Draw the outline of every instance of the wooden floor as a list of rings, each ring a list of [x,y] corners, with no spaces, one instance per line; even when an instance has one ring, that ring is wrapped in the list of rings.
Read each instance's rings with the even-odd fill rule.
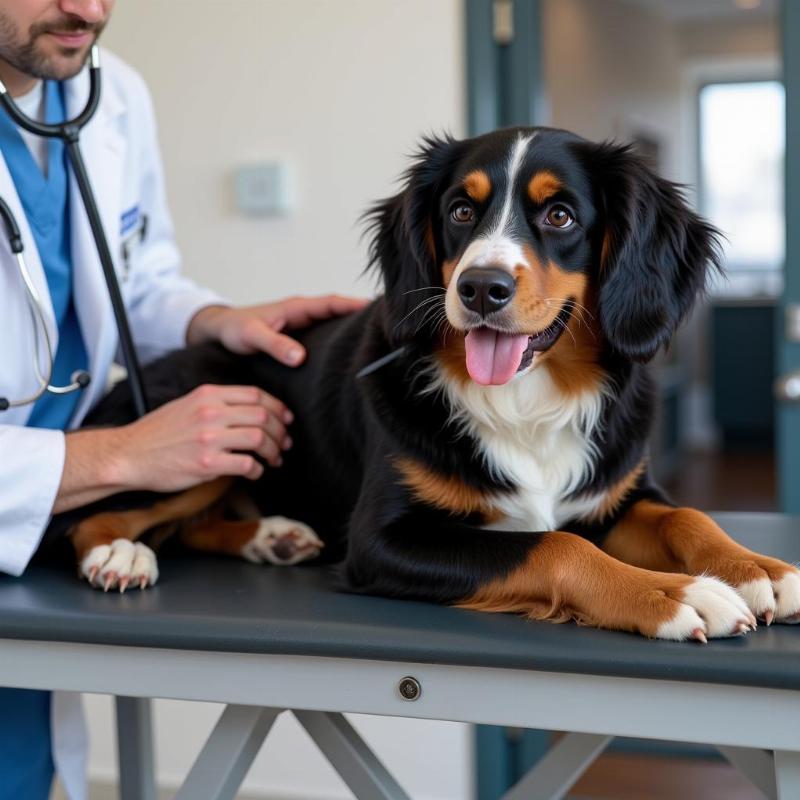
[[[602,756],[591,766],[570,793],[570,798],[585,800],[763,800],[764,795],[726,762],[691,758],[668,758],[639,754],[631,755],[614,753]],[[664,486],[676,502],[705,510],[730,511],[776,511],[776,463],[772,453],[722,453],[700,452],[686,455],[675,479]]]
[[[728,511],[777,511],[777,479],[774,453],[768,452],[741,452],[721,453],[702,451],[686,454],[682,461],[674,479],[666,483],[665,487],[676,502],[705,510]]]
[[[764,800],[764,795],[725,762],[711,762],[695,759],[664,758],[647,756],[628,756],[620,754],[610,754],[601,757],[591,766],[569,794],[572,800]]]

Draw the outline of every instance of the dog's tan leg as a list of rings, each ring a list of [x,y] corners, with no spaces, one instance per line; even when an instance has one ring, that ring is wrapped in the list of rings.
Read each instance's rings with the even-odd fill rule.
[[[713,578],[657,572],[632,566],[613,558],[583,538],[570,533],[554,532],[544,534],[525,562],[511,573],[488,583],[457,605],[467,608],[486,611],[521,612],[532,618],[559,622],[571,619],[594,627],[635,632],[649,637],[679,640],[738,635],[755,624],[755,619],[733,589]]]
[[[118,587],[123,592],[128,585],[138,585],[141,589],[156,582],[158,573],[155,555],[151,549],[135,540],[147,531],[158,526],[190,518],[206,510],[220,499],[228,490],[233,482],[231,478],[219,478],[158,502],[148,508],[100,513],[82,520],[71,529],[69,536],[75,548],[80,572],[93,586],[107,590]]]
[[[676,508],[648,500],[643,500],[634,504],[612,530],[603,545],[603,550],[621,561],[648,569],[702,575],[712,575],[735,587],[747,602],[752,612],[769,623],[775,621],[791,623],[800,622],[800,570],[780,560],[751,551],[735,542],[708,516],[697,510],[689,508]]]
[[[291,565],[316,557],[324,545],[311,528],[300,522],[282,517],[269,517],[261,519],[236,521],[208,519],[190,524],[181,531],[181,540],[189,547],[199,550],[242,557],[255,563],[267,562],[279,565]]]

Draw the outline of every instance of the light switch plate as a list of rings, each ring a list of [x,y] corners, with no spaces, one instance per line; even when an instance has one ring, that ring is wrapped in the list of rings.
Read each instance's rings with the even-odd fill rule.
[[[290,179],[288,166],[283,162],[268,162],[247,164],[237,169],[235,175],[235,196],[236,208],[247,215],[264,216],[287,213],[292,208]]]

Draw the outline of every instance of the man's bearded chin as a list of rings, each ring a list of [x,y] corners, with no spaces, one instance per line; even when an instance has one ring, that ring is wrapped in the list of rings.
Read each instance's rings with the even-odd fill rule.
[[[58,23],[40,23],[31,27],[27,41],[21,44],[15,44],[19,39],[15,22],[6,15],[0,13],[0,57],[17,70],[33,77],[48,80],[67,80],[78,74],[84,66],[87,55],[92,43],[96,42],[106,23],[88,25],[76,19],[68,19]],[[43,35],[52,32],[68,32],[92,31],[95,35],[91,43],[80,48],[60,48],[56,56],[43,46]]]

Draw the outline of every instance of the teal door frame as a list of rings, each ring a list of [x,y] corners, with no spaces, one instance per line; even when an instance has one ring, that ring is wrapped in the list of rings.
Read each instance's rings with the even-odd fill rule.
[[[472,137],[501,127],[546,124],[548,117],[544,76],[541,0],[465,0],[468,131]]]
[[[800,370],[800,342],[790,342],[787,338],[787,312],[790,305],[800,305],[800,227],[797,223],[800,218],[800,152],[794,145],[800,141],[800,4],[795,0],[784,0],[781,4],[781,23],[786,112],[785,185],[786,248],[785,261],[785,286],[777,324],[776,355],[779,377]],[[776,446],[778,461],[780,508],[785,513],[800,514],[800,403],[782,402],[777,400],[777,427]]]

